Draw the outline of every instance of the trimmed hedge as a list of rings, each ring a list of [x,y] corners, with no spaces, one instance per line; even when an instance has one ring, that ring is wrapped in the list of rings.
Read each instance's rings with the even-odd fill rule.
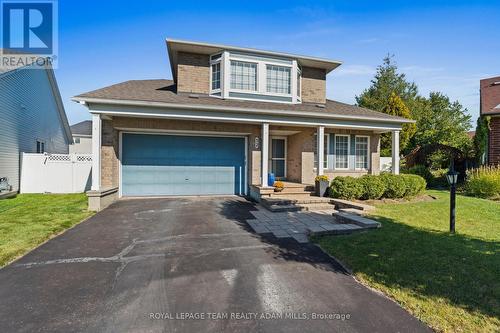
[[[355,178],[349,176],[345,177],[337,177],[332,180],[330,188],[330,196],[336,198],[340,198],[349,200],[354,199],[358,199],[363,194],[364,190],[363,185]]]
[[[359,179],[363,187],[363,192],[360,198],[364,200],[373,199],[380,199],[384,194],[386,190],[386,185],[384,181],[379,176],[365,175]]]
[[[422,193],[425,189],[427,185],[425,179],[417,175],[404,174],[404,175],[383,174],[378,176],[370,175],[366,175],[359,178],[347,177],[340,176],[333,179],[330,186],[330,196],[336,198],[347,199],[345,200],[360,199],[365,200],[370,199],[391,198],[391,199],[412,197]]]

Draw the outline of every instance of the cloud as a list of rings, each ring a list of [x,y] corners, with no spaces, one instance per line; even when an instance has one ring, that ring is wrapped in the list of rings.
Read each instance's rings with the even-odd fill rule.
[[[357,43],[362,44],[368,44],[380,42],[385,42],[385,41],[380,39],[380,38],[373,37],[373,38],[362,39],[357,41]]]
[[[334,71],[335,76],[371,76],[375,74],[376,72],[376,68],[366,65],[346,65],[344,66],[340,66],[338,70]]]
[[[446,69],[442,67],[427,67],[416,65],[412,65],[408,66],[400,67],[399,70],[400,72],[412,74],[423,74],[427,75],[433,73],[443,72]]]

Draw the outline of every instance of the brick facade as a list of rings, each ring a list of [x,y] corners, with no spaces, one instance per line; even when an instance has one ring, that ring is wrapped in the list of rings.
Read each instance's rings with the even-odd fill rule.
[[[179,52],[178,55],[177,78],[177,91],[180,92],[205,94],[209,94],[209,82],[210,76],[209,57],[208,55],[189,53]]]
[[[101,184],[103,188],[119,186],[119,132],[118,128],[132,131],[149,130],[147,131],[162,130],[171,131],[231,133],[243,133],[248,139],[247,161],[248,165],[248,179],[249,185],[261,185],[261,125],[194,121],[172,120],[145,118],[114,117],[113,120],[104,120],[102,128],[101,171]],[[310,127],[301,128],[297,127],[271,126],[269,130],[292,130],[301,132],[287,136],[287,180],[313,185],[316,174],[314,168],[315,138],[316,128]],[[343,171],[325,170],[325,174],[331,178],[341,175],[359,176],[363,174],[379,174],[380,143],[379,134],[364,131],[342,130],[334,130],[326,129],[326,133],[370,135],[370,171]],[[259,144],[256,146],[256,138],[259,138]]]
[[[490,123],[490,127],[488,141],[488,162],[491,164],[500,164],[500,116],[495,117],[491,117]]]
[[[326,103],[326,74],[325,70],[316,68],[306,67],[302,67],[302,81],[301,92],[302,102],[309,103],[318,103],[322,104]]]

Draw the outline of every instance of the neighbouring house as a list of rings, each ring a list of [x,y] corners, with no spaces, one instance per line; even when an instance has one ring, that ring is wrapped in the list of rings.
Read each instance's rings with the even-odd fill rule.
[[[73,138],[72,144],[69,147],[69,152],[79,154],[91,154],[92,150],[92,123],[89,119],[78,123],[71,126],[71,130]]]
[[[20,167],[21,153],[68,153],[69,145],[72,141],[71,132],[65,112],[56,80],[52,68],[48,66],[40,66],[33,64],[7,70],[0,70],[0,178],[7,177],[9,183],[12,187],[12,191],[18,191],[20,184]]]
[[[257,200],[262,193],[269,190],[268,174],[272,173],[276,178],[300,184],[314,184],[315,176],[324,174],[332,178],[339,175],[379,174],[380,133],[391,132],[393,137],[393,173],[399,173],[399,134],[403,124],[413,121],[326,99],[326,76],[340,65],[340,61],[246,48],[168,39],[167,46],[173,80],[160,79],[127,81],[76,96],[74,100],[86,106],[92,115],[92,133],[93,169],[92,190],[88,194],[91,209],[99,209],[121,196],[203,195],[224,194],[250,195]]]
[[[487,161],[490,164],[500,164],[500,76],[480,80],[480,113],[482,117],[490,117],[488,138]]]

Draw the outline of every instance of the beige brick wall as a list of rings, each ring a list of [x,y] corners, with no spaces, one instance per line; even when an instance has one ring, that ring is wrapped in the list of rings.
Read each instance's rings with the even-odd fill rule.
[[[326,71],[322,69],[313,68],[309,67],[302,67],[302,83],[301,92],[302,102],[313,103],[318,103],[322,104],[326,102]]]
[[[250,185],[260,183],[261,157],[260,148],[256,149],[254,145],[255,137],[260,135],[260,126],[247,124],[238,124],[211,122],[181,121],[183,120],[168,120],[145,118],[136,118],[114,117],[112,121],[103,121],[101,157],[101,181],[102,187],[119,186],[119,150],[118,146],[119,140],[119,132],[116,128],[136,129],[189,131],[239,133],[249,133],[248,138],[249,151],[247,152],[249,173],[248,177]]]
[[[102,124],[101,163],[101,188],[114,187],[119,186],[119,163],[118,159],[119,153],[119,143],[118,132],[113,127],[113,122],[109,120],[103,120]]]
[[[114,187],[119,185],[119,166],[118,155],[119,131],[115,128],[137,130],[143,129],[154,130],[166,130],[212,132],[241,133],[248,133],[248,179],[250,185],[261,185],[261,144],[256,149],[255,140],[258,136],[261,142],[261,126],[257,125],[191,121],[136,118],[115,117],[111,120],[103,120],[101,158],[101,177],[102,187]],[[312,184],[315,176],[314,165],[314,140],[315,128],[282,127],[271,126],[270,130],[292,130],[301,132],[287,137],[287,179],[291,181]],[[370,135],[371,164],[371,171],[340,171],[326,170],[325,173],[331,178],[341,175],[359,176],[368,173],[379,174],[380,143],[379,134],[363,131],[335,130],[328,130],[324,132],[329,133]]]
[[[209,56],[207,55],[179,52],[178,55],[177,80],[177,88],[178,92],[208,94],[209,92],[210,69],[209,64]]]
[[[301,132],[287,137],[287,179],[291,181],[310,184],[314,182],[314,170],[313,172],[314,164],[314,143],[313,139],[315,131],[315,128],[299,128]]]

